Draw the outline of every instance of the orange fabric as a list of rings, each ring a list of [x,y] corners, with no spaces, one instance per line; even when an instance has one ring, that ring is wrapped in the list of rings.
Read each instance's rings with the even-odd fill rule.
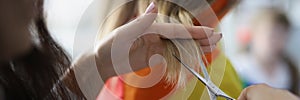
[[[162,79],[159,83],[154,85],[154,86],[147,88],[140,88],[128,85],[129,84],[124,84],[124,100],[157,100],[167,95],[171,92],[174,87],[169,85]],[[216,58],[220,51],[220,50],[217,49],[212,52],[214,53],[207,54],[205,55],[206,59],[207,57],[208,63],[211,63],[214,58]],[[141,70],[134,72],[137,74],[141,76],[144,76],[149,75],[145,73],[150,73],[151,69],[148,67]],[[131,75],[135,75],[131,73],[132,74],[129,74],[125,75],[125,78],[129,81],[133,80],[136,81],[138,80],[134,79],[130,79]],[[141,85],[142,84],[148,81],[142,80],[144,81],[139,81]],[[158,67],[160,66],[156,66],[154,67]],[[149,95],[150,94],[152,95]]]
[[[232,4],[229,3],[232,3],[228,1],[230,0],[218,0],[218,2],[213,3],[212,6],[211,6],[213,10],[216,14],[219,20],[221,20],[224,16],[230,9],[232,7],[228,7]]]
[[[219,20],[221,20],[230,9],[232,6],[233,5],[238,1],[236,0],[216,0],[216,1],[212,3],[211,8],[209,8],[205,10],[197,16],[196,17],[193,21],[194,25],[198,26],[202,26],[215,27],[219,24]],[[218,18],[216,18],[211,16],[215,16]],[[213,12],[210,11],[212,10]],[[199,21],[201,22],[198,22]]]
[[[209,64],[212,63],[213,59],[214,59],[219,55],[220,51],[221,50],[217,49],[215,50],[211,53],[205,54],[205,58],[206,58]],[[208,66],[208,64],[205,65]]]
[[[165,96],[169,93],[170,93],[173,88],[173,86],[169,85],[162,79],[160,82],[149,88],[138,88],[133,86],[127,85],[129,84],[124,84],[125,91],[124,94],[124,100],[157,100]],[[151,69],[148,67],[141,70],[134,72],[137,74],[143,76],[145,76],[148,75],[143,73],[150,73]],[[130,81],[129,77],[130,78],[133,74],[127,74],[125,78]],[[139,81],[141,85],[142,84],[145,82],[148,82],[143,80],[144,81]],[[135,81],[137,81],[136,79]],[[152,95],[149,95],[150,94]]]
[[[112,77],[107,80],[100,93],[96,99],[97,100],[120,100],[124,98],[123,95],[124,97],[124,89],[123,91],[124,87],[123,88],[124,84],[120,77],[122,76],[114,76],[116,77]]]

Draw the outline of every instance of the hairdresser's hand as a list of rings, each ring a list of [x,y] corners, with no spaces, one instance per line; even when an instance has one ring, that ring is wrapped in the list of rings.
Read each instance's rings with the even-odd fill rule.
[[[166,48],[167,47],[164,41],[168,39],[186,39],[195,40],[202,47],[203,51],[207,53],[214,49],[216,44],[221,38],[221,34],[213,34],[213,29],[205,27],[197,26],[186,27],[182,25],[178,24],[153,24],[154,20],[155,20],[157,15],[156,13],[157,11],[154,5],[147,7],[147,10],[145,14],[130,22],[121,26],[116,29],[100,43],[98,47],[96,47],[96,52],[89,52],[83,55],[78,59],[74,61],[73,65],[74,74],[79,85],[88,99],[94,99],[98,94],[104,83],[110,77],[134,71],[153,65],[162,63],[163,59],[154,59],[157,63],[153,63],[151,58],[151,63],[149,66],[149,60],[153,55],[158,54],[162,55]],[[101,79],[97,76],[100,74]]]
[[[247,88],[243,90],[238,100],[299,100],[300,98],[297,97],[288,91],[286,90],[276,89],[268,86],[264,84],[259,84],[261,85],[254,85]]]
[[[168,39],[191,39],[195,40],[205,53],[209,53],[216,47],[216,43],[221,39],[222,35],[220,34],[215,34],[212,28],[205,27],[199,26],[194,26],[186,27],[180,24],[166,23],[153,23],[157,15],[157,11],[154,5],[150,6],[146,9],[148,9],[144,15],[140,16],[136,19],[114,30],[108,38],[106,38],[106,41],[102,43],[98,49],[98,53],[96,57],[98,69],[104,73],[108,73],[111,75],[102,74],[101,76],[106,78],[117,74],[112,72],[119,68],[118,74],[122,74],[130,72],[128,69],[132,68],[133,71],[135,71],[149,66],[149,60],[153,55],[158,54],[162,55],[166,48],[167,47],[164,41]],[[162,59],[155,59],[154,65],[162,63]],[[151,61],[152,66],[154,64]]]
[[[128,66],[130,66],[134,72],[135,71],[149,66],[149,60],[153,55],[158,54],[162,55],[166,48],[167,47],[164,41],[168,39],[192,39],[196,41],[201,47],[204,53],[208,53],[212,51],[216,47],[216,43],[221,39],[222,35],[220,33],[215,35],[212,28],[205,27],[199,26],[191,26],[187,27],[180,24],[166,23],[153,23],[157,16],[157,10],[153,2],[147,9],[146,13],[134,20],[114,30],[111,34],[106,41],[102,43],[98,49],[98,53],[95,60],[99,61],[96,66],[106,66],[104,67],[100,67],[99,71],[111,72],[115,71],[116,67],[119,68],[125,68],[121,70],[122,72],[119,70],[118,74],[128,73]],[[155,59],[154,64],[160,64],[162,60]],[[115,69],[109,69],[112,65]],[[115,75],[117,73],[110,73]]]

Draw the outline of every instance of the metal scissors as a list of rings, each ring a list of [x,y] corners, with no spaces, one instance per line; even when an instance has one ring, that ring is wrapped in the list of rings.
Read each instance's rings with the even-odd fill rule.
[[[201,70],[203,73],[205,78],[204,78],[197,72],[186,64],[180,60],[177,56],[173,54],[174,57],[187,69],[205,85],[208,90],[209,96],[210,94],[210,99],[213,100],[217,100],[217,97],[221,97],[226,99],[227,100],[235,100],[235,99],[229,96],[225,93],[211,81],[208,73],[206,69],[205,65],[201,60],[200,63]]]

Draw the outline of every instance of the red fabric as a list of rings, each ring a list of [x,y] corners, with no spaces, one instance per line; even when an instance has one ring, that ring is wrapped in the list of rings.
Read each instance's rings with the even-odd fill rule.
[[[124,97],[124,84],[120,77],[118,76],[114,76],[116,77],[113,77],[107,80],[100,93],[97,98],[97,100],[122,100]]]

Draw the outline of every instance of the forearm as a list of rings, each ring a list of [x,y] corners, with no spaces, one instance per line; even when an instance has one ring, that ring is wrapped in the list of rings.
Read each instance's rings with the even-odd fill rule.
[[[113,38],[110,38],[110,39],[102,43],[97,47],[96,52],[97,52],[95,56],[96,62],[98,69],[99,72],[102,78],[106,80],[110,77],[124,74],[139,70],[143,68],[148,67],[148,63],[147,50],[145,50],[145,47],[140,47],[145,45],[136,45],[139,44],[135,42],[130,45],[126,45],[126,43],[122,42],[115,42]]]
[[[98,70],[99,73],[102,79],[105,81],[109,78],[113,76],[116,76],[117,75],[114,69],[113,62],[112,64],[111,50],[112,44],[112,40],[110,40],[105,43],[102,44],[104,45],[99,45],[96,50],[95,57],[96,63]]]

